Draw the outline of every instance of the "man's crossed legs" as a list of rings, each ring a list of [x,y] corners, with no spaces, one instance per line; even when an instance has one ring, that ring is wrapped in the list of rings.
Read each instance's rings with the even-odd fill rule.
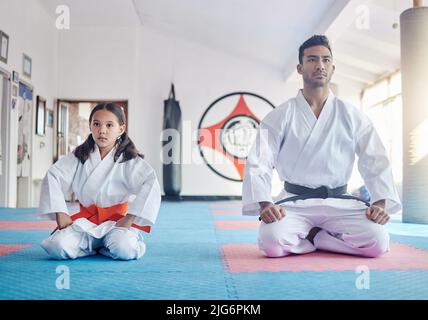
[[[302,254],[312,252],[317,249],[334,252],[369,257],[378,257],[389,251],[389,235],[385,227],[370,220],[366,217],[365,210],[346,210],[323,206],[318,207],[302,208],[286,208],[286,216],[280,220],[269,224],[262,222],[259,229],[259,233],[258,244],[261,251],[268,257],[282,257],[291,254]],[[315,234],[315,227],[320,228],[318,233]],[[308,239],[313,238],[313,243]],[[312,234],[308,233],[312,230]]]

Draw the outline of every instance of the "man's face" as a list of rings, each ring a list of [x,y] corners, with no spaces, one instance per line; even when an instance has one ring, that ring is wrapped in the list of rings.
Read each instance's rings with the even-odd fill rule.
[[[324,87],[329,83],[334,72],[335,68],[332,62],[332,57],[329,49],[320,45],[316,46],[310,47],[304,50],[303,62],[297,66],[298,73],[302,75],[305,84],[312,88]]]

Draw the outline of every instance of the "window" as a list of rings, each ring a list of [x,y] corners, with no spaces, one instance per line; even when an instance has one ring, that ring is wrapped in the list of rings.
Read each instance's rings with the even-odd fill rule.
[[[374,85],[363,90],[362,97],[362,109],[374,123],[377,131],[386,149],[392,168],[394,179],[401,195],[402,172],[403,164],[402,157],[403,159],[402,118],[402,106],[401,83],[401,72],[397,72],[386,77]]]

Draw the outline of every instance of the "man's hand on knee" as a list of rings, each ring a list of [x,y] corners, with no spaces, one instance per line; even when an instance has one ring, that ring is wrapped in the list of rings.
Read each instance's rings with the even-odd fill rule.
[[[372,221],[381,225],[385,225],[389,220],[390,218],[386,211],[384,209],[384,202],[379,202],[381,203],[375,203],[368,208],[366,210],[366,215],[368,219]]]
[[[278,221],[285,217],[286,213],[284,208],[278,205],[268,202],[262,202],[260,203],[261,211],[260,216],[260,220],[268,224],[268,223],[272,223],[276,221]]]

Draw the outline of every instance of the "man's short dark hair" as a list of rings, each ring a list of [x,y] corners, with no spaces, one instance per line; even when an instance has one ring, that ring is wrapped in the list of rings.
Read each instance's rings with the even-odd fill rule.
[[[325,47],[330,50],[329,51],[332,56],[332,51],[327,37],[323,35],[313,35],[313,36],[304,42],[299,48],[299,63],[303,65],[303,62],[304,50],[311,47],[320,45]]]

